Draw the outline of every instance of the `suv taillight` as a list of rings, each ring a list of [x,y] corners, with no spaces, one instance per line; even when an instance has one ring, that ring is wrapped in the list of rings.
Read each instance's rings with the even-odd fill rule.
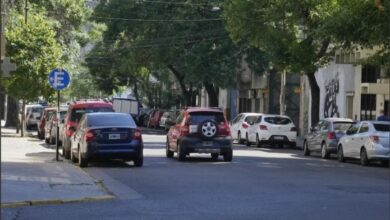
[[[328,132],[327,134],[327,138],[330,139],[336,139],[336,133],[334,132]]]
[[[218,131],[219,131],[218,135],[221,136],[231,136],[231,133],[230,128],[228,124],[229,123],[223,122],[221,122],[218,127]]]
[[[142,134],[140,129],[136,128],[134,130],[132,139],[135,140],[143,141],[142,140]]]
[[[66,134],[68,137],[72,136],[75,131],[76,131],[76,128],[70,125],[67,125],[66,128]]]
[[[95,140],[95,136],[93,132],[94,131],[89,130],[85,133],[84,138],[86,142],[91,142]]]

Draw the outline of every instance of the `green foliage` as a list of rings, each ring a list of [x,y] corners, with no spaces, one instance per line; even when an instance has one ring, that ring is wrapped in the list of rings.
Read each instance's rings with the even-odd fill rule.
[[[103,41],[96,45],[95,49],[90,53],[87,61],[90,71],[100,75],[94,77],[103,81],[100,85],[106,90],[115,89],[116,82],[120,81],[122,86],[127,81],[122,78],[130,78],[132,82],[149,80],[140,75],[140,69],[145,68],[152,72],[166,72],[169,66],[175,70],[176,81],[183,84],[184,88],[198,88],[209,82],[217,87],[228,87],[234,85],[235,74],[239,63],[239,48],[233,44],[229,37],[220,13],[211,11],[212,6],[218,5],[218,1],[210,1],[202,0],[159,3],[148,1],[121,0],[123,1],[100,1],[92,16],[96,22],[106,23],[107,29],[103,35]]]
[[[61,57],[61,49],[55,39],[55,32],[53,26],[53,22],[47,19],[43,13],[30,7],[29,16],[29,23],[25,25],[24,17],[15,11],[10,15],[6,29],[6,37],[8,42],[7,49],[8,54],[13,62],[17,65],[17,69],[10,78],[6,79],[4,83],[7,90],[12,96],[20,99],[24,99],[28,101],[33,101],[42,96],[48,99],[52,94],[54,90],[49,87],[48,80],[48,73],[54,68],[58,66],[59,57]]]

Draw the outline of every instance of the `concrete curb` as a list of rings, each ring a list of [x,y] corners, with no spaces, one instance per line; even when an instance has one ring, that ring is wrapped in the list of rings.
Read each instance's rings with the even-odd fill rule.
[[[64,204],[80,202],[92,202],[108,200],[112,200],[116,198],[115,196],[109,195],[102,195],[104,196],[88,197],[87,197],[79,199],[65,199],[61,200],[55,199],[57,200],[42,200],[26,201],[22,202],[6,203],[1,203],[1,208],[13,208],[27,206],[47,205],[60,204]]]

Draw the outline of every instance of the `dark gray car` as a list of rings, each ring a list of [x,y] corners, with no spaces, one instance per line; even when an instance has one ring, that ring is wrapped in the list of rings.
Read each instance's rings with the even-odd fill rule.
[[[328,158],[331,153],[337,153],[337,144],[340,138],[345,135],[346,130],[353,124],[354,124],[353,120],[345,118],[326,118],[319,121],[317,125],[310,129],[310,132],[306,136],[304,140],[303,150],[305,156],[309,156],[313,152],[320,152],[322,158]]]

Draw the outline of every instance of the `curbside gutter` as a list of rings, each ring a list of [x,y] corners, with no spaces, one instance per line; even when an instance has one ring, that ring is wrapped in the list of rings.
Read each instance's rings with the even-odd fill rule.
[[[13,208],[25,206],[32,206],[45,205],[64,204],[82,202],[94,202],[108,200],[112,200],[116,198],[115,196],[111,195],[103,195],[105,196],[87,197],[78,199],[74,199],[54,200],[42,200],[26,201],[22,202],[6,203],[1,203],[1,208]]]

